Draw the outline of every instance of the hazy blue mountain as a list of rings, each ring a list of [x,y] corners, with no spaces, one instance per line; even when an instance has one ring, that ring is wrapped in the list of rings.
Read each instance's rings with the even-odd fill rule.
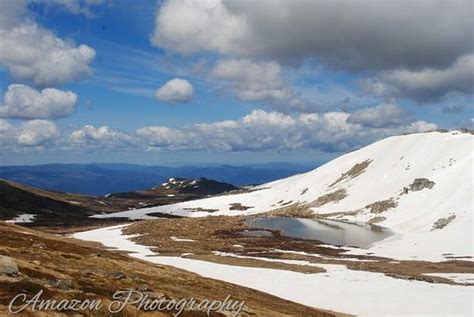
[[[108,193],[121,192],[146,189],[162,183],[170,177],[193,178],[204,177],[222,182],[230,183],[238,186],[262,183],[286,177],[294,174],[308,171],[314,168],[317,164],[311,165],[282,163],[258,164],[243,166],[220,165],[212,166],[188,166],[174,167],[108,163],[95,163],[93,164],[52,164],[28,166],[8,166],[0,167],[0,178],[27,184],[42,189],[86,194],[103,195]]]

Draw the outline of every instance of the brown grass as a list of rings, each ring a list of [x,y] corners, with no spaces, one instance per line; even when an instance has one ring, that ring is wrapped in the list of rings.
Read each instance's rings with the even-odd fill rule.
[[[387,217],[377,216],[372,218],[367,222],[373,224],[381,222],[387,219],[385,218]]]
[[[240,203],[232,203],[231,202],[229,210],[230,209],[231,210],[235,210],[244,211],[253,207],[248,206],[245,206]]]
[[[107,250],[94,244],[43,233],[25,228],[0,222],[0,254],[12,257],[16,259],[20,272],[19,276],[12,278],[0,278],[0,316],[6,316],[6,306],[14,295],[24,289],[31,295],[40,289],[44,289],[48,298],[61,299],[68,298],[111,299],[111,295],[117,290],[132,289],[140,289],[145,283],[151,291],[164,294],[169,299],[188,298],[217,300],[222,299],[228,294],[233,298],[244,300],[254,316],[333,316],[333,314],[299,305],[264,293],[231,284],[201,277],[192,273],[166,266],[155,265],[115,252]],[[51,281],[66,280],[71,281],[73,288],[66,291],[59,289]],[[129,306],[122,316],[148,316],[144,313],[136,311],[134,307]],[[205,316],[200,312],[187,312],[181,316]],[[118,272],[123,273],[123,279],[111,278]],[[33,245],[39,243],[43,244],[44,248],[34,248]],[[110,316],[104,310],[99,316]],[[46,311],[45,316],[56,315]],[[171,316],[169,312],[161,316]],[[159,313],[149,315],[159,316]]]
[[[305,218],[313,218],[314,216],[313,211],[309,208],[308,204],[300,204],[296,203],[298,204],[294,204],[287,206],[281,207],[262,214],[264,216],[282,217]]]
[[[375,202],[366,206],[365,208],[369,209],[371,213],[379,214],[391,208],[393,208],[397,207],[398,203],[391,198],[387,200],[379,201]]]
[[[347,193],[345,189],[340,189],[335,191],[321,196],[311,203],[310,202],[310,207],[319,207],[332,202],[337,202],[347,197]]]
[[[355,178],[360,175],[362,174],[372,161],[372,160],[368,159],[364,161],[356,164],[350,169],[346,172],[342,174],[339,178],[329,185],[329,187],[332,187],[341,182],[347,179],[347,180]]]

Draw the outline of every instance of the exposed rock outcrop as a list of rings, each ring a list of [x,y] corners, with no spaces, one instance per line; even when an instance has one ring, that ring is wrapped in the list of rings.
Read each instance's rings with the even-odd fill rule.
[[[363,173],[372,161],[372,160],[368,159],[364,161],[356,164],[351,168],[351,169],[344,173],[336,180],[331,184],[330,183],[329,187],[332,187],[344,180],[348,179],[352,179],[355,178]]]
[[[13,258],[5,256],[0,255],[0,274],[3,274],[11,276],[17,275],[19,271],[16,261]]]
[[[374,203],[367,205],[365,208],[369,209],[371,213],[379,214],[391,208],[393,208],[397,206],[399,204],[391,198],[390,199],[381,201],[378,201]]]
[[[233,203],[231,204],[230,205],[229,210],[237,210],[244,211],[253,207],[248,206],[245,206],[240,203]]]
[[[450,216],[445,218],[441,218],[436,221],[433,225],[432,230],[442,229],[448,225],[450,223],[456,218],[456,215],[452,215]]]
[[[347,196],[347,191],[344,189],[339,189],[339,190],[323,195],[319,197],[314,201],[310,204],[310,207],[319,207],[332,202],[337,202],[343,199]]]
[[[413,183],[409,185],[409,189],[412,191],[418,191],[422,190],[426,188],[428,189],[432,189],[434,187],[435,183],[436,182],[431,181],[426,178],[416,178]]]

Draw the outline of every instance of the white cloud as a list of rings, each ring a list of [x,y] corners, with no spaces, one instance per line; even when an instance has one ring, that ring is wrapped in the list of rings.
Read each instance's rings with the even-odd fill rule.
[[[0,119],[0,145],[1,145],[3,149],[7,149],[13,143],[15,143],[15,130],[13,126],[7,121],[2,119]]]
[[[413,121],[411,117],[404,110],[398,106],[392,103],[382,104],[375,107],[360,109],[352,113],[348,119],[348,122],[352,123],[361,124],[365,126],[382,128],[383,127],[398,126]]]
[[[118,147],[129,146],[129,144],[132,140],[132,137],[125,133],[118,131],[112,129],[107,126],[97,127],[99,128],[89,125],[87,125],[82,128],[72,132],[69,138],[69,144],[73,146],[100,146],[98,147],[111,146]]]
[[[237,97],[244,101],[260,102],[264,102],[278,109],[284,109],[305,111],[309,109],[311,104],[299,94],[285,84],[282,78],[282,68],[277,62],[256,62],[246,59],[228,59],[218,61],[213,68],[211,72],[213,77],[230,83],[230,88]]]
[[[0,143],[4,150],[16,150],[24,148],[38,147],[48,145],[46,144],[53,145],[60,138],[60,131],[53,122],[45,120],[32,120],[23,122],[18,125],[11,125],[7,120],[0,119]]]
[[[351,114],[346,112],[308,113],[293,115],[272,111],[255,110],[238,120],[229,120],[197,124],[180,128],[173,128],[162,126],[147,126],[128,133],[116,130],[106,126],[96,127],[88,125],[74,131],[68,135],[58,136],[59,132],[53,122],[42,120],[32,120],[16,126],[0,119],[0,143],[4,149],[14,149],[49,145],[59,149],[101,150],[141,151],[145,150],[168,151],[203,151],[226,152],[259,151],[291,151],[297,149],[312,149],[327,153],[351,150],[388,136],[432,130],[437,128],[435,124],[422,121],[416,121],[388,127],[371,126],[350,122]]]
[[[405,2],[401,5],[395,1],[297,0],[262,0],[258,1],[242,0],[165,0],[157,10],[155,18],[155,29],[151,40],[152,44],[168,51],[183,54],[208,52],[220,54],[220,58],[236,62],[242,59],[276,61],[281,65],[292,66],[305,63],[322,65],[337,71],[342,70],[373,77],[364,84],[376,96],[386,98],[406,98],[421,102],[437,101],[442,97],[454,92],[472,94],[473,73],[472,56],[474,52],[472,37],[474,22],[470,0],[462,0],[451,2],[442,0]],[[269,103],[279,110],[292,108],[307,111],[309,102],[289,86],[269,81],[267,86],[258,86],[259,82],[251,81],[246,85],[240,78],[234,78],[231,84],[233,92],[242,100]],[[263,62],[252,62],[262,67]],[[239,69],[240,74],[247,69]],[[262,76],[269,75],[263,71]]]
[[[50,86],[64,83],[82,78],[91,74],[90,64],[95,56],[95,50],[84,44],[77,46],[56,36],[50,31],[38,25],[26,15],[26,1],[19,1],[17,5],[5,4],[13,1],[2,1],[1,9],[6,8],[6,12],[0,12],[0,49],[0,65],[5,66],[15,80],[32,81],[39,86]]]
[[[277,112],[268,112],[261,110],[255,110],[239,120],[230,120],[211,123],[205,123],[178,129],[170,129],[166,127],[147,127],[140,129],[136,132],[138,137],[146,146],[162,150],[200,150],[223,151],[253,151],[276,150],[289,150],[303,148],[317,149],[325,152],[344,151],[363,145],[387,136],[403,133],[420,132],[435,129],[435,124],[419,121],[404,125],[380,128],[376,127],[369,127],[359,124],[348,122],[349,113],[341,112],[330,112],[322,114],[310,113],[293,116]]]
[[[355,70],[433,67],[442,67],[473,50],[472,35],[474,24],[472,17],[472,1],[466,0],[453,2],[441,0],[404,2],[403,5],[395,1],[295,0],[262,0],[258,1],[242,0],[166,0],[156,13],[154,34],[151,38],[152,43],[169,51],[186,54],[205,51],[216,52],[225,55],[270,58],[291,62],[314,58],[334,66]]]
[[[47,88],[40,91],[34,89],[28,86],[15,84],[17,85],[10,85],[4,96],[4,104],[0,108],[0,117],[9,118],[32,119],[39,119],[64,117],[72,113],[77,100],[77,95],[70,91],[63,91],[52,88]]]
[[[6,28],[12,25],[19,23],[21,16],[24,16],[27,10],[26,5],[26,0],[6,1],[0,1],[0,29]]]
[[[53,122],[45,120],[33,120],[22,123],[18,128],[17,134],[16,138],[19,145],[28,147],[39,146],[52,141],[59,136],[59,131]]]
[[[177,151],[181,150],[192,151],[253,151],[307,149],[317,149],[324,152],[345,151],[391,135],[404,133],[421,132],[437,128],[435,124],[420,121],[389,127],[383,127],[367,126],[349,122],[351,114],[343,112],[330,112],[322,114],[311,113],[301,114],[294,116],[277,112],[268,112],[261,110],[255,110],[238,120],[229,120],[211,123],[198,124],[180,129],[171,129],[167,127],[154,126],[141,128],[136,131],[137,139],[146,147],[166,151]]]
[[[155,96],[157,100],[167,102],[172,104],[179,103],[184,103],[188,102],[193,98],[194,94],[194,89],[191,83],[185,79],[175,78],[167,82],[156,91]]]
[[[247,32],[246,26],[242,18],[232,15],[228,11],[219,0],[184,0],[174,1],[165,1],[157,13],[155,21],[155,29],[151,39],[152,44],[174,51],[186,54],[198,51],[205,51],[209,50],[221,52],[227,52],[236,50],[239,45],[240,40],[244,38]]]
[[[380,97],[397,97],[414,99],[421,102],[430,101],[436,101],[450,93],[455,92],[466,94],[473,94],[474,90],[474,55],[468,55],[460,58],[449,67],[440,69],[428,68],[413,71],[407,70],[396,70],[384,72],[377,78],[365,81],[363,84],[369,91]]]
[[[149,146],[157,148],[167,148],[173,150],[182,148],[186,148],[193,149],[194,148],[189,139],[183,132],[175,129],[168,128],[168,127],[151,126],[149,127],[144,127],[136,130],[136,135]]]

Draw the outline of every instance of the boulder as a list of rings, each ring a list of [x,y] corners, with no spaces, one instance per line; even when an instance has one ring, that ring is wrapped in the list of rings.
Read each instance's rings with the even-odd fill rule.
[[[429,180],[425,178],[416,178],[413,183],[409,185],[411,191],[419,191],[425,189],[425,188],[432,189],[435,184],[434,182]]]
[[[65,290],[75,289],[75,286],[72,280],[67,279],[65,280],[58,280],[56,286],[58,289],[66,291]]]
[[[0,255],[0,274],[6,274],[4,275],[14,276],[18,274],[19,270],[16,262],[13,258],[5,256]]]
[[[48,284],[57,288],[63,291],[72,290],[70,289],[75,289],[75,286],[72,280],[68,279],[62,279],[58,280],[50,279],[49,281],[48,279]]]

